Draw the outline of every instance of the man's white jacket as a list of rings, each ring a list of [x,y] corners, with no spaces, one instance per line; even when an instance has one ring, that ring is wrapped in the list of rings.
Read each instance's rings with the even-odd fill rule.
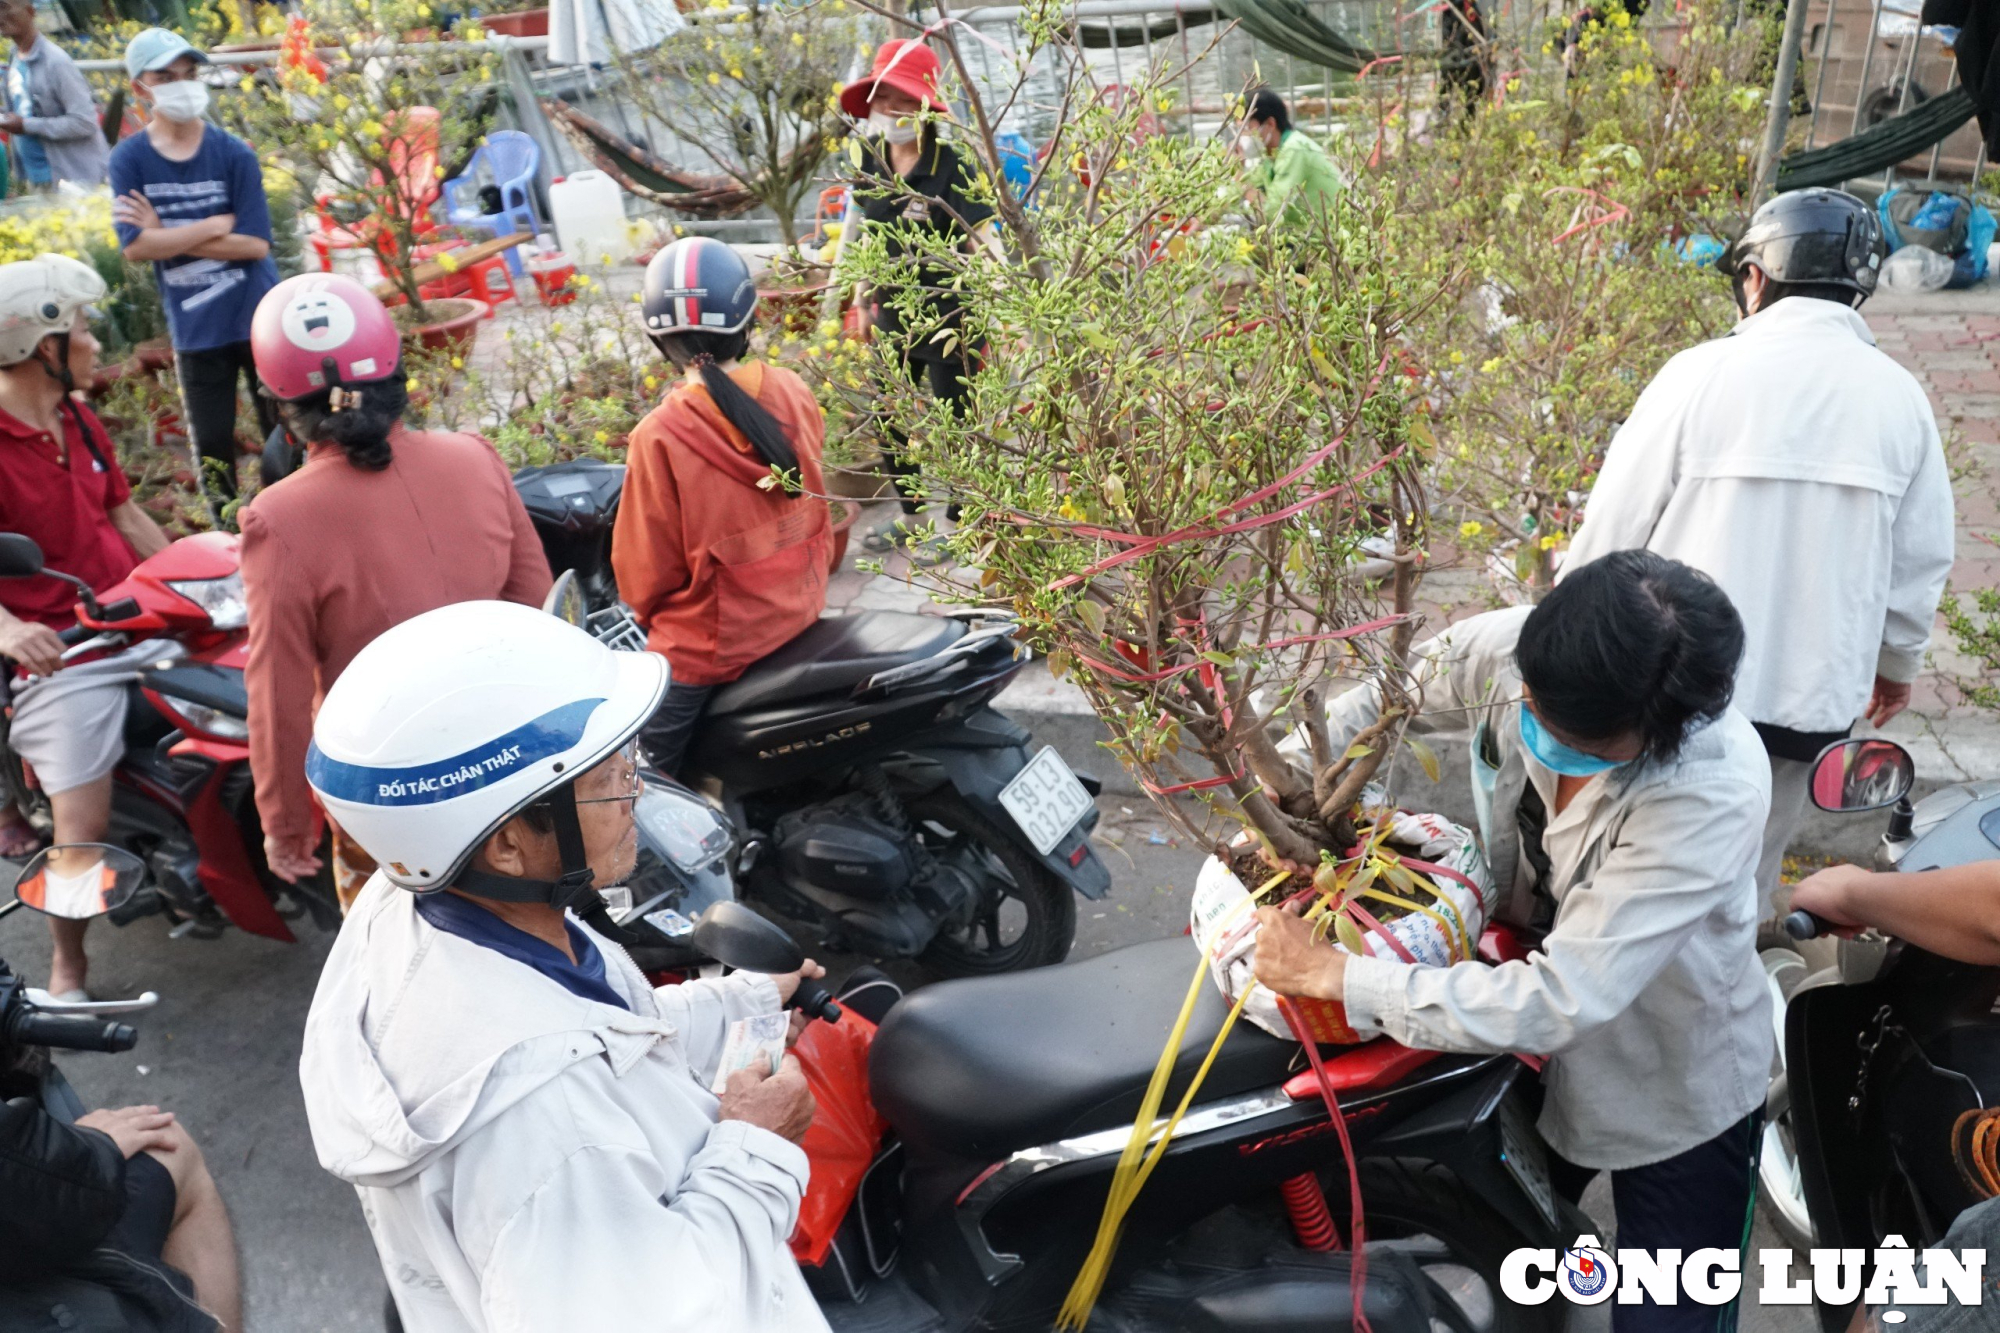
[[[309,1014],[300,1067],[306,1106],[320,1164],[355,1186],[406,1327],[413,1333],[818,1330],[826,1327],[787,1247],[808,1177],[807,1157],[795,1144],[741,1121],[717,1122],[718,1099],[707,1090],[730,1021],[779,1007],[771,979],[744,975],[653,990],[620,948],[596,936],[611,986],[633,1006],[630,1012],[582,998],[520,963],[427,924],[408,895],[377,874],[356,902],[328,959]]]
[[[1612,444],[1563,567],[1567,571],[1616,549],[1647,548],[1705,571],[1729,594],[1744,622],[1747,644],[1734,702],[1751,720],[1805,732],[1844,731],[1866,707],[1876,675],[1907,683],[1917,676],[1954,553],[1954,502],[1936,423],[1923,391],[1912,375],[1879,350],[1859,313],[1830,301],[1791,296],[1741,321],[1730,335],[1681,352],[1648,385]]]

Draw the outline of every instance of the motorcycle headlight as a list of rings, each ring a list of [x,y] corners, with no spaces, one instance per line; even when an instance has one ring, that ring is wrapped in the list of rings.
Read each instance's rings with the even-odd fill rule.
[[[207,735],[235,741],[248,741],[249,731],[246,720],[214,707],[175,697],[171,702],[175,712],[196,730]]]
[[[180,595],[200,606],[208,615],[214,627],[223,630],[240,628],[247,624],[247,604],[240,572],[235,572],[220,578],[201,580],[167,581],[167,586]]]

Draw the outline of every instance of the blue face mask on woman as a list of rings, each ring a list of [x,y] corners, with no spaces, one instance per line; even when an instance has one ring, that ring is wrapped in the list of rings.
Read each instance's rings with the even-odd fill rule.
[[[1530,755],[1545,767],[1563,776],[1589,777],[1620,766],[1621,762],[1585,753],[1556,740],[1524,702],[1519,709],[1519,734]]]

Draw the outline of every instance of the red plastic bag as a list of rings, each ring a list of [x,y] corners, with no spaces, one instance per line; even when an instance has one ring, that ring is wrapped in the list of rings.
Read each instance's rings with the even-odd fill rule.
[[[878,1149],[888,1124],[873,1105],[868,1088],[868,1056],[877,1027],[851,1010],[845,1008],[837,1024],[816,1021],[808,1025],[791,1052],[798,1058],[816,1102],[815,1115],[802,1143],[810,1162],[810,1181],[790,1243],[795,1258],[802,1266],[823,1264],[843,1220]]]

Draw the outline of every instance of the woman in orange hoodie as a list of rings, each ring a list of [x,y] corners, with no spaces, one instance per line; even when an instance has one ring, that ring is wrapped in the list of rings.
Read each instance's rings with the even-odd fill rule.
[[[810,390],[795,373],[760,361],[742,365],[758,295],[746,264],[728,245],[710,238],[688,238],[664,248],[648,266],[641,302],[646,331],[683,377],[631,434],[628,471],[612,542],[612,561],[621,597],[647,631],[649,648],[669,659],[670,691],[639,739],[652,763],[675,773],[711,692],[810,626],[824,608],[832,537],[821,472],[823,416]]]

